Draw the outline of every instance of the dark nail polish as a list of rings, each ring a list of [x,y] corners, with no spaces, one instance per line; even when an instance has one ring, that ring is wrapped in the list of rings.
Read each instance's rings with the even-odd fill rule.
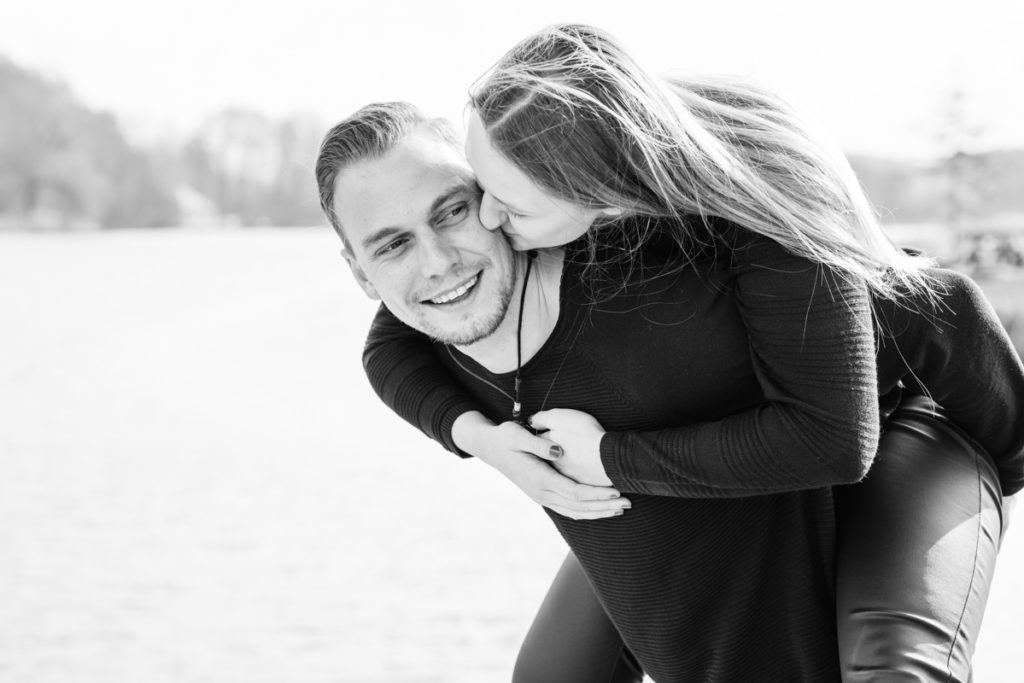
[[[556,459],[561,457],[563,454],[563,449],[558,445],[551,445],[549,448],[549,457]]]

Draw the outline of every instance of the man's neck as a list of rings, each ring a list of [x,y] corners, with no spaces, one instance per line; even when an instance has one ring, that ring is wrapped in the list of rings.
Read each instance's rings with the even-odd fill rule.
[[[493,373],[513,372],[517,366],[517,344],[521,343],[522,362],[525,363],[537,353],[550,336],[557,322],[560,310],[560,290],[564,256],[564,250],[560,249],[539,250],[533,260],[524,297],[523,286],[529,260],[525,253],[517,253],[517,273],[516,284],[507,312],[495,332],[483,339],[472,344],[457,348]],[[519,326],[520,303],[522,299],[523,303],[522,329],[520,333]]]

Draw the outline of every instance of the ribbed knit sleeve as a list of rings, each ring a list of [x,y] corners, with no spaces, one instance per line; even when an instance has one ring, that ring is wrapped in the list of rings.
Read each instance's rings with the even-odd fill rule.
[[[874,341],[869,298],[866,287],[845,281],[828,270],[793,255],[771,240],[749,237],[732,251],[731,284],[735,302],[748,335],[751,361],[765,399],[759,405],[714,421],[655,431],[608,432],[601,440],[601,458],[610,480],[624,491],[673,496],[692,495],[693,485],[710,487],[723,496],[740,496],[858,482],[866,473],[874,456],[880,436]]]
[[[961,429],[987,450],[997,465],[1004,495],[1011,495],[1024,487],[1024,366],[1007,333],[981,289],[967,276],[948,270],[932,270],[942,299],[938,306],[922,296],[899,302],[879,301],[876,306],[879,341],[878,363],[880,391],[886,392],[901,382],[910,390],[929,396],[943,407],[948,417]]]
[[[449,450],[463,457],[471,457],[456,446],[452,438],[452,426],[458,416],[467,411],[477,409],[477,404],[462,386],[439,361],[434,351],[434,342],[424,335],[410,328],[393,316],[387,308],[381,305],[372,323],[363,352],[363,365],[371,386],[385,404],[401,417]]]

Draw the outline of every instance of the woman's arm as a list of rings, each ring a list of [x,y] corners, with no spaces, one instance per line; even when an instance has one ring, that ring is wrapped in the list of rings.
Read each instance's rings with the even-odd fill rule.
[[[926,395],[942,405],[948,417],[992,456],[998,468],[1004,497],[1024,489],[1024,428],[1020,427],[1024,408],[1024,364],[983,291],[966,275],[937,268],[931,272],[940,301],[925,293],[897,300],[880,300],[873,302],[878,343],[877,362],[878,389],[883,395],[902,386],[915,393]],[[604,484],[615,483],[628,491],[630,483],[610,478],[601,457],[601,445],[642,440],[648,444],[636,450],[643,463],[661,455],[659,442],[685,433],[681,430],[640,434],[608,434],[592,416],[578,411],[559,409],[537,414],[533,425],[550,430],[549,437],[564,446],[568,455],[555,465],[574,480]],[[698,478],[688,479],[683,468],[670,463],[662,467],[660,484],[648,473],[647,491],[701,497],[727,494],[713,487],[701,488]],[[775,490],[771,476],[764,479],[764,493]],[[822,369],[821,380],[842,375]],[[707,455],[721,458],[710,445]],[[714,484],[709,475],[704,484]]]
[[[747,333],[751,363],[764,398],[759,404],[714,421],[650,431],[608,432],[599,439],[601,464],[611,483],[625,491],[674,496],[740,496],[857,482],[865,475],[874,457],[880,432],[874,338],[867,288],[789,253],[771,240],[746,235],[733,244],[730,267],[734,299]],[[575,454],[556,429],[548,436],[566,448],[566,465]]]

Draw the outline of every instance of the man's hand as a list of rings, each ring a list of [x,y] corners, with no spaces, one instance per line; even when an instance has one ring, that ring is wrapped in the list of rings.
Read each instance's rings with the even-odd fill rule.
[[[566,409],[553,409],[534,414],[530,420],[531,426],[541,432],[548,439],[560,445],[565,453],[552,463],[558,471],[576,481],[597,486],[612,486],[600,459],[600,443],[605,431],[598,421],[590,415],[581,411]]]
[[[594,486],[580,483],[557,471],[552,465],[564,458],[561,447],[547,438],[535,435],[516,423],[508,422],[495,426],[478,413],[467,413],[457,419],[453,429],[453,436],[460,448],[495,468],[524,492],[532,500],[564,516],[574,519],[598,519],[619,515],[631,506],[629,500],[621,497],[617,490],[608,486]]]

